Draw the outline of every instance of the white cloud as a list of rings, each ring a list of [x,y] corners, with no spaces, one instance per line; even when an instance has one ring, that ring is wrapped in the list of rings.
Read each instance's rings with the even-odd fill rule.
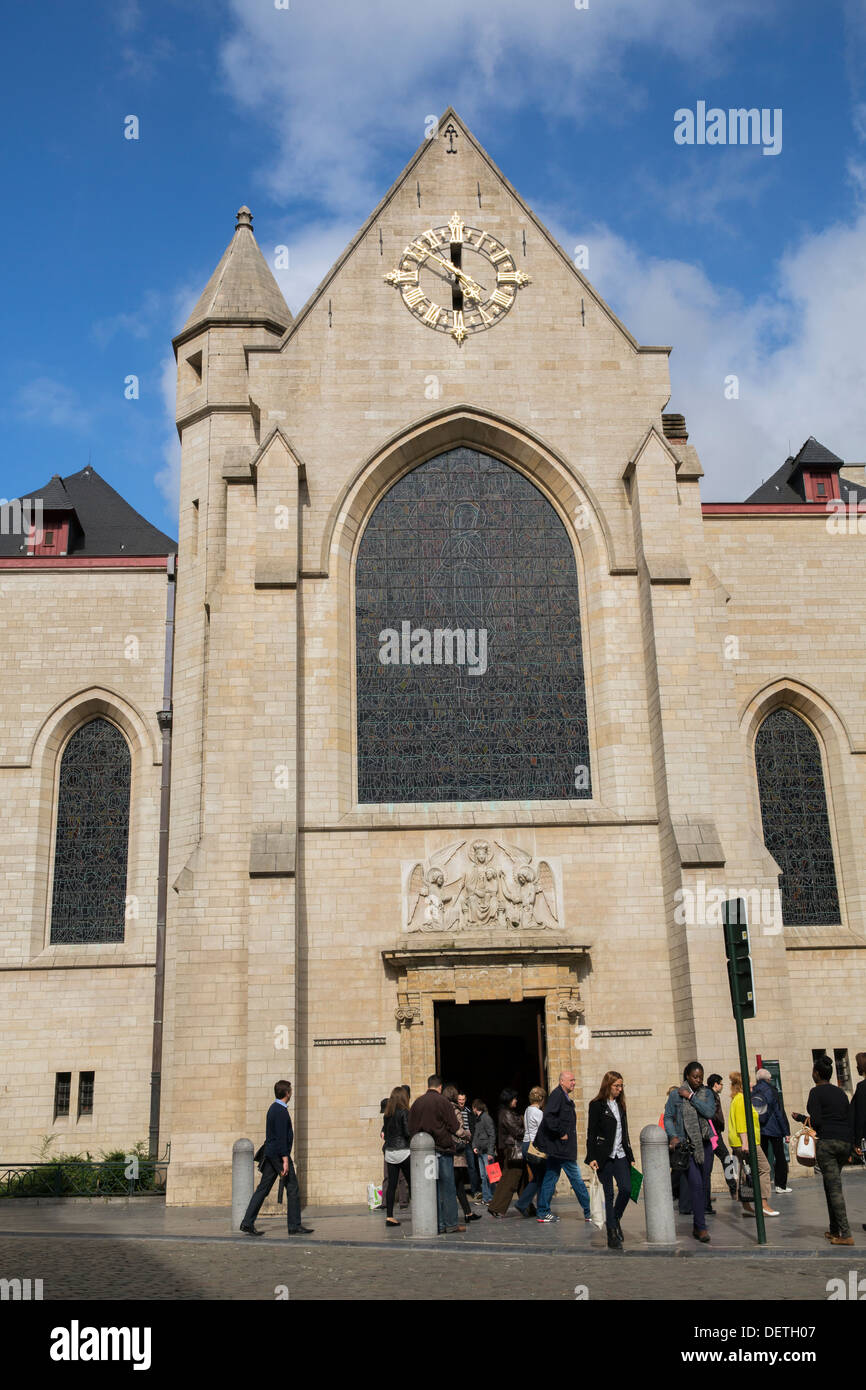
[[[43,376],[34,379],[20,388],[14,400],[14,412],[20,419],[29,420],[67,430],[83,432],[90,428],[92,415],[82,404],[79,395],[74,389],[51,377]]]
[[[702,489],[704,499],[743,500],[812,434],[848,462],[866,459],[866,400],[861,339],[866,310],[866,210],[850,221],[806,236],[779,261],[773,282],[750,304],[730,288],[713,285],[701,267],[678,260],[650,259],[609,229],[600,225],[580,238],[589,248],[588,278],[640,342],[673,344],[670,362],[672,388],[671,409],[683,413],[706,474]],[[739,399],[725,399],[725,377],[734,374],[739,379]],[[551,229],[567,246],[569,242],[551,219]]]
[[[772,23],[775,0],[755,12],[751,0],[729,0],[725,7],[693,4],[693,0],[602,0],[583,11],[561,0],[497,0],[496,6],[467,5],[464,0],[437,0],[436,6],[411,7],[402,0],[369,0],[364,4],[319,0],[279,10],[258,0],[231,0],[236,29],[223,46],[222,65],[230,94],[271,128],[277,146],[275,159],[259,172],[276,200],[308,199],[342,214],[371,209],[381,195],[376,176],[384,153],[413,147],[423,140],[425,117],[453,105],[470,123],[483,111],[487,126],[499,111],[532,108],[557,120],[581,114],[617,121],[644,101],[643,90],[624,63],[644,47],[656,62],[661,56],[720,65],[742,22]]]
[[[274,258],[275,245],[261,243],[261,248],[273,272],[288,306],[295,317],[362,225],[342,219],[332,221],[318,221],[308,224],[276,245],[285,245],[288,251],[289,265],[286,269],[275,269]]]

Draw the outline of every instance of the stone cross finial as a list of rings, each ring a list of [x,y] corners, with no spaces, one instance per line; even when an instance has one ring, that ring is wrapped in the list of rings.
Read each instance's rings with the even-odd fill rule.
[[[250,210],[246,205],[242,205],[237,214],[236,229],[244,226],[252,228],[252,215]]]

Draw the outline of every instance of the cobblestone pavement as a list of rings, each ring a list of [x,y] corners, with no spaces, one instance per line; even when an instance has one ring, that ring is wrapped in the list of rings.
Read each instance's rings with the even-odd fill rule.
[[[753,1259],[743,1257],[676,1259],[654,1256],[630,1260],[609,1253],[603,1257],[555,1252],[543,1258],[503,1252],[495,1256],[464,1252],[454,1247],[431,1251],[289,1244],[288,1239],[236,1240],[18,1236],[0,1235],[0,1277],[43,1279],[43,1300],[250,1300],[267,1301],[288,1296],[289,1300],[415,1301],[428,1300],[662,1300],[666,1301],[787,1300],[827,1301],[827,1280],[838,1276],[847,1282],[851,1268],[866,1276],[865,1250],[858,1257]]]
[[[485,1215],[464,1234],[413,1242],[406,1211],[401,1228],[386,1229],[383,1215],[358,1208],[307,1208],[304,1220],[316,1229],[301,1245],[286,1236],[283,1208],[258,1219],[266,1235],[257,1242],[231,1232],[231,1213],[225,1208],[168,1208],[162,1200],[42,1202],[33,1199],[0,1202],[0,1278],[42,1278],[45,1299],[274,1300],[281,1285],[290,1299],[412,1300],[575,1299],[575,1286],[585,1286],[589,1299],[826,1300],[829,1278],[866,1278],[866,1171],[846,1173],[843,1187],[856,1245],[841,1252],[825,1243],[826,1209],[820,1181],[799,1180],[793,1193],[775,1198],[782,1216],[767,1221],[768,1248],[757,1248],[755,1225],[725,1193],[716,1196],[717,1216],[710,1218],[711,1246],[692,1241],[690,1217],[677,1218],[678,1244],[661,1253],[645,1244],[643,1209],[629,1207],[623,1219],[626,1253],[607,1252],[604,1234],[586,1223],[567,1190],[556,1199],[560,1222],[546,1227],[517,1217],[495,1222]]]

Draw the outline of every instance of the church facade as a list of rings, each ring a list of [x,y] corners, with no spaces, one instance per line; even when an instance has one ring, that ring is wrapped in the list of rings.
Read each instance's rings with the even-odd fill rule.
[[[417,153],[300,313],[293,319],[255,241],[248,209],[176,343],[182,469],[170,721],[163,700],[167,538],[140,533],[138,569],[1,550],[5,607],[74,634],[70,648],[7,669],[3,777],[10,808],[1,1006],[15,1062],[3,1100],[4,1150],[21,1159],[54,1124],[66,1147],[127,1146],[147,1136],[157,935],[162,726],[172,723],[160,1141],[171,1140],[168,1202],[199,1205],[228,1199],[233,1141],[259,1137],[274,1079],[292,1079],[299,1168],[307,1202],[358,1202],[381,1169],[379,1102],[399,1082],[419,1091],[434,1068],[494,1106],[501,1086],[553,1085],[561,1068],[575,1070],[580,1114],[609,1067],[623,1073],[634,1132],[654,1120],[690,1057],[723,1074],[738,1066],[720,914],[723,899],[747,900],[758,1011],[746,1030],[751,1052],[778,1063],[788,1107],[801,1108],[816,1052],[835,1055],[841,1082],[866,1035],[866,881],[858,844],[866,797],[866,662],[858,593],[866,555],[857,517],[864,472],[810,439],[748,503],[701,504],[699,458],[670,402],[668,347],[637,344],[451,110]],[[75,833],[75,738],[98,739],[114,794],[129,810],[120,928],[86,931],[86,906],[62,915],[63,850]],[[91,1114],[56,1115],[56,1076],[69,1074],[71,1093],[93,1072]],[[113,650],[138,633],[138,667]]]

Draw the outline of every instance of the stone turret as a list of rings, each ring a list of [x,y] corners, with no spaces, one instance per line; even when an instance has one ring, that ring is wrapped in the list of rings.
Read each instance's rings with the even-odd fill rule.
[[[292,316],[252,231],[252,214],[245,204],[238,211],[235,233],[179,335],[174,340],[175,351],[194,334],[217,324],[259,324],[282,333],[292,323]]]

